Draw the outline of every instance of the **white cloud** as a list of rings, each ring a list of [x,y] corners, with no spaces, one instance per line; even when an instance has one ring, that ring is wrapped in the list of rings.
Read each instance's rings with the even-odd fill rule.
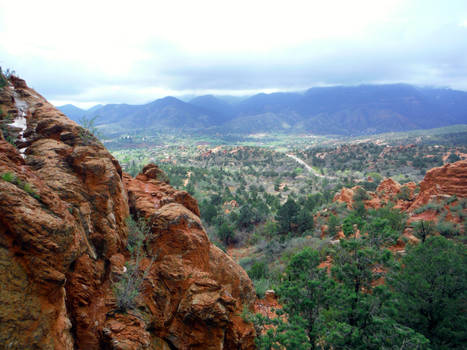
[[[330,84],[386,80],[391,68],[389,54],[400,65],[404,65],[403,55],[409,56],[406,67],[431,65],[426,55],[436,51],[434,36],[438,35],[439,41],[453,43],[452,39],[446,40],[436,33],[442,28],[460,28],[458,23],[466,24],[467,4],[461,0],[451,0],[448,5],[437,1],[369,0],[337,1],[286,0],[247,0],[227,1],[223,0],[121,1],[24,1],[0,0],[0,65],[12,67],[48,98],[68,101],[133,102],[148,101],[161,94],[179,95],[191,91],[203,92],[216,91],[248,91],[301,88],[319,83]],[[431,76],[438,78],[444,74],[434,67],[437,73]],[[367,73],[363,61],[372,69]],[[403,76],[395,76],[395,80],[404,80]],[[460,41],[455,48],[463,50]],[[372,68],[379,65],[379,72]]]

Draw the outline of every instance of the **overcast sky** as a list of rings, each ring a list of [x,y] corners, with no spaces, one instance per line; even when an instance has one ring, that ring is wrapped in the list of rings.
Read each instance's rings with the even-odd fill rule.
[[[315,86],[399,82],[448,87],[467,90],[467,0],[318,0],[277,0],[223,0],[77,1],[0,0],[0,66],[13,69],[41,94],[57,105],[71,103],[86,108],[98,103],[144,103],[168,95],[205,94],[209,93],[242,95],[262,92],[301,90]]]

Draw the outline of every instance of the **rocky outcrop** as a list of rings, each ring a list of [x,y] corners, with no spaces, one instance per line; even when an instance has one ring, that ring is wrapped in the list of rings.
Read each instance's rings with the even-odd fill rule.
[[[407,227],[396,245],[390,248],[397,253],[404,250],[406,242],[418,242],[417,238],[413,236],[410,224],[422,220],[436,223],[441,220],[456,224],[461,233],[463,221],[467,210],[459,207],[460,199],[467,198],[467,160],[462,160],[429,170],[423,180],[418,187],[413,181],[402,185],[392,179],[384,179],[378,186],[375,192],[367,192],[368,199],[363,201],[365,208],[378,209],[390,202],[394,203],[394,208],[406,213],[407,217]],[[360,186],[350,188],[343,188],[334,196],[334,201],[347,204],[348,209],[352,209],[354,205],[354,197]],[[323,239],[327,234],[325,224],[321,228]],[[420,208],[428,204],[431,206]],[[344,235],[337,235],[338,239]]]
[[[413,181],[402,185],[390,178],[385,178],[378,186],[375,192],[363,191],[368,198],[363,200],[366,209],[377,209],[386,204],[392,201],[395,205],[395,208],[406,210],[412,203],[416,197],[415,190],[417,186]],[[356,192],[364,190],[359,186],[355,186],[351,188],[343,187],[334,197],[333,202],[346,203],[348,209],[352,209],[354,205],[354,196],[358,193]]]
[[[126,175],[124,177],[130,200],[130,210],[137,216],[148,220],[155,238],[150,241],[148,248],[153,256],[157,257],[148,274],[148,282],[151,286],[151,293],[144,294],[145,303],[153,315],[152,327],[177,349],[249,349],[254,348],[254,330],[242,320],[240,316],[244,306],[253,307],[255,296],[251,282],[245,272],[226,254],[210,243],[198,217],[199,211],[196,201],[185,191],[177,191],[163,182],[149,175],[155,166],[150,164],[134,179]]]
[[[394,197],[400,192],[401,186],[399,183],[390,178],[386,178],[379,184],[376,190],[377,193],[382,197],[384,197],[390,199]]]
[[[355,194],[355,192],[359,186],[354,186],[356,187],[350,188],[343,187],[340,192],[336,193],[333,200],[335,202],[341,203],[345,203],[347,204],[347,208],[351,209],[353,206],[353,198]]]
[[[255,313],[261,314],[262,316],[267,317],[272,319],[278,317],[276,311],[283,308],[281,304],[280,304],[277,296],[274,290],[266,290],[265,294],[263,299],[257,299],[255,303],[255,308],[254,306]]]
[[[93,138],[83,139],[83,129],[67,118],[19,79],[13,79],[12,84],[0,90],[3,115],[10,114],[21,129],[16,141],[17,148],[4,141],[0,141],[0,248],[3,257],[0,272],[3,279],[2,286],[7,286],[9,293],[1,293],[0,342],[12,348],[71,349],[77,343],[72,329],[76,324],[75,313],[69,304],[70,286],[69,281],[73,279],[75,264],[86,256],[95,269],[104,265],[106,260],[125,247],[126,231],[124,219],[128,214],[127,196],[122,183],[120,167],[114,158]],[[93,300],[89,290],[87,303]],[[95,321],[92,314],[86,319]],[[85,276],[85,280],[90,280],[92,276]]]
[[[245,272],[221,251],[210,243],[199,219],[199,211],[196,201],[185,192],[172,189],[157,166],[149,165],[135,180],[123,173],[118,163],[94,137],[53,107],[20,79],[13,78],[7,86],[0,89],[0,110],[4,120],[0,134],[0,283],[0,344],[12,349],[241,349],[253,349],[254,330],[238,316],[244,306],[251,307],[254,300],[253,287]],[[131,258],[126,248],[128,231],[125,222],[130,213],[147,219],[152,229],[146,243],[147,255],[141,260],[140,271],[147,271],[137,303],[137,308],[126,313],[117,313],[112,283],[126,272],[124,264]]]
[[[441,167],[434,168],[428,171],[420,185],[420,191],[416,199],[409,209],[411,211],[434,200],[448,196],[456,196],[459,198],[467,198],[467,160],[462,160],[457,162],[447,164]]]

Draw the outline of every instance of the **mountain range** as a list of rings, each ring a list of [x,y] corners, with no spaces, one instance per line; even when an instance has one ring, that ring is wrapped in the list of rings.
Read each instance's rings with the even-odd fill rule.
[[[304,92],[280,92],[268,94],[261,93],[241,100],[209,95],[197,97],[187,102],[182,101],[174,97],[167,97],[142,105],[116,104],[98,105],[86,111],[70,104],[58,107],[64,113],[73,120],[78,121],[82,118],[92,118],[97,116],[96,122],[103,130],[124,131],[136,129],[181,129],[202,130],[209,132],[238,133],[274,132],[357,135],[431,128],[459,124],[467,124],[467,92],[440,88],[419,87],[405,84],[388,84],[382,85],[341,86],[312,88]]]

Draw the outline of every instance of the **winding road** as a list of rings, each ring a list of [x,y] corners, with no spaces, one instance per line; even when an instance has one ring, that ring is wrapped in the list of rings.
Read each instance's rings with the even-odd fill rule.
[[[324,178],[332,179],[336,179],[337,177],[332,176],[328,176],[317,173],[315,170],[301,159],[296,156],[292,154],[285,154],[289,157],[293,159],[297,162],[302,165],[311,173],[315,176],[317,177]]]

